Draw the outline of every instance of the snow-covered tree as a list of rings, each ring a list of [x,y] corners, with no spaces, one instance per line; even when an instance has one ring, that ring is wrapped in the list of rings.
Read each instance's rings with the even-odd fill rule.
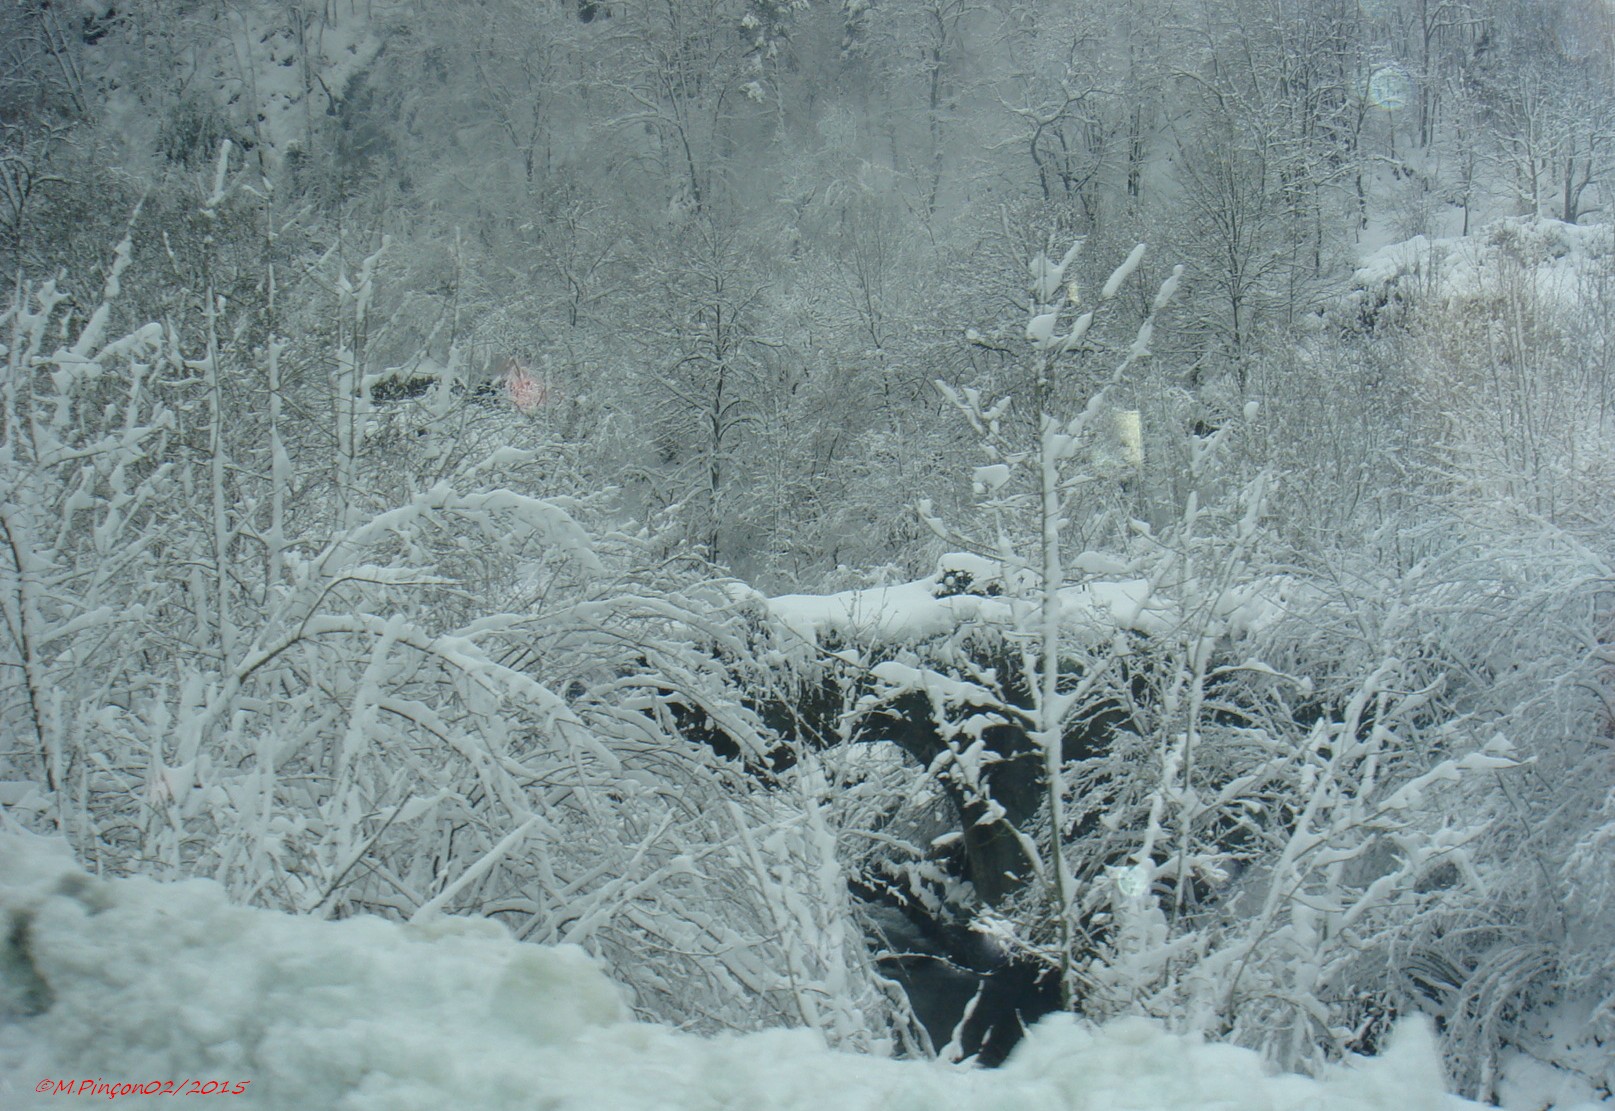
[[[1013,626],[1006,636],[1018,674],[985,676],[948,696],[946,701],[977,711],[949,747],[964,779],[980,784],[981,732],[986,726],[1012,721],[1022,726],[1040,761],[1042,843],[1035,843],[1030,830],[1012,827],[998,835],[1019,842],[1023,873],[1006,878],[1006,892],[1035,880],[1058,940],[1049,949],[1061,978],[1063,1000],[1071,1002],[1077,958],[1070,915],[1076,885],[1064,855],[1064,769],[1066,737],[1073,722],[1087,709],[1107,671],[1104,643],[1098,655],[1072,635],[1067,597],[1068,527],[1096,482],[1092,441],[1103,418],[1114,423],[1113,394],[1134,362],[1147,356],[1155,315],[1171,299],[1181,269],[1162,288],[1128,349],[1108,375],[1097,375],[1085,365],[1093,358],[1088,334],[1098,309],[1077,313],[1078,291],[1064,280],[1081,247],[1080,241],[1057,262],[1041,252],[1032,260],[1029,306],[1025,334],[1034,385],[1030,401],[1037,431],[1034,443],[1017,442],[1004,424],[1012,399],[995,400],[939,382],[938,387],[963,413],[980,437],[989,462],[976,470],[974,482],[990,524],[973,546],[999,566],[995,577],[1010,594]],[[1106,281],[1099,294],[1100,303],[1111,301],[1141,262],[1145,247],[1140,243]],[[1069,420],[1058,413],[1059,403],[1073,395],[1073,387],[1060,380],[1073,362],[1084,368],[1075,389],[1081,409]],[[996,826],[1006,813],[987,793],[975,825]],[[940,535],[952,535],[924,502],[920,512]],[[1015,684],[1025,697],[1012,699],[1001,684]],[[972,330],[971,342],[991,343]],[[927,682],[925,673],[915,673],[912,681]]]

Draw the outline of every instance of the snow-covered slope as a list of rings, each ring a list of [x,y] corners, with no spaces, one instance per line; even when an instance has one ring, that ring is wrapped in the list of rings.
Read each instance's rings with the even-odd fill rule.
[[[63,843],[0,831],[0,1108],[62,1107],[71,1098],[127,1098],[144,1107],[156,1096],[119,1094],[123,1085],[195,1087],[226,1081],[228,1107],[306,1111],[491,1111],[495,1109],[833,1109],[837,1111],[1018,1111],[1233,1108],[1245,1111],[1453,1111],[1470,1105],[1444,1094],[1428,1030],[1412,1024],[1399,1031],[1388,1054],[1319,1080],[1267,1075],[1253,1052],[1171,1036],[1143,1020],[1124,1020],[1093,1031],[1064,1016],[1042,1022],[1001,1071],[971,1071],[929,1062],[884,1060],[831,1052],[804,1030],[706,1039],[634,1021],[618,988],[578,949],[517,944],[492,922],[449,919],[408,926],[367,918],[329,922],[231,906],[211,881],[93,880],[74,865]]]
[[[278,167],[288,152],[309,143],[312,131],[341,116],[346,98],[384,58],[389,23],[399,7],[389,2],[320,5],[317,10],[255,0],[227,5],[168,5],[176,10],[123,11],[103,0],[58,0],[65,27],[83,27],[83,65],[106,132],[124,138],[131,153],[156,147],[174,157],[193,142],[201,142],[207,117],[216,117],[225,135],[255,147],[261,170]],[[174,93],[163,85],[178,58],[185,58],[185,77]],[[210,162],[217,144],[195,153]]]
[[[1572,225],[1546,218],[1517,217],[1498,220],[1471,237],[1429,238],[1422,235],[1372,251],[1352,276],[1353,291],[1346,300],[1349,313],[1364,323],[1377,323],[1382,319],[1397,321],[1415,305],[1449,304],[1494,298],[1523,284],[1540,304],[1572,312],[1582,308],[1590,283],[1615,252],[1610,225]]]

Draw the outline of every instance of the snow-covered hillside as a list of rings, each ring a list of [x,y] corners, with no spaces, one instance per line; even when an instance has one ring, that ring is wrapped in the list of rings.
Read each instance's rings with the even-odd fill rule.
[[[1392,320],[1399,320],[1416,306],[1460,306],[1521,292],[1551,311],[1577,312],[1586,309],[1589,291],[1599,282],[1615,249],[1609,225],[1579,226],[1544,218],[1516,217],[1495,221],[1473,237],[1430,238],[1422,235],[1372,251],[1352,276],[1353,291],[1345,302],[1365,322],[1378,323],[1387,310]]]
[[[227,1081],[230,1108],[407,1111],[522,1109],[820,1109],[883,1111],[1242,1108],[1254,1111],[1432,1111],[1477,1106],[1444,1094],[1429,1031],[1415,1024],[1402,1028],[1388,1053],[1318,1080],[1268,1075],[1252,1052],[1175,1037],[1142,1020],[1123,1020],[1094,1031],[1067,1017],[1041,1023],[1002,1071],[836,1054],[803,1029],[708,1039],[634,1021],[622,991],[577,948],[519,944],[493,922],[446,918],[406,926],[366,917],[331,923],[232,906],[210,880],[163,884],[142,878],[105,882],[83,875],[61,843],[11,831],[0,836],[0,910],[7,924],[0,968],[0,1104],[9,1109],[60,1107],[71,1092],[103,1099],[123,1085]]]

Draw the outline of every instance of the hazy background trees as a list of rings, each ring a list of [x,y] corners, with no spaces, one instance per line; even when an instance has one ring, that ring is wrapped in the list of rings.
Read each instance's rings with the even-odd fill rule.
[[[1363,248],[1416,233],[1459,234],[1503,213],[1596,220],[1608,189],[1609,18],[1601,6],[1576,0],[1524,9],[1459,0],[1205,9],[1155,1],[1112,14],[1048,3],[662,4],[264,4],[217,12],[206,6],[132,5],[104,10],[82,5],[18,5],[11,11],[1,233],[12,264],[89,275],[139,203],[153,234],[135,237],[136,252],[170,250],[195,283],[194,236],[159,237],[172,221],[194,221],[193,196],[224,138],[233,142],[232,168],[301,234],[366,252],[390,235],[391,297],[410,304],[381,360],[397,366],[432,345],[481,373],[513,356],[539,367],[601,436],[586,436],[604,484],[667,467],[653,447],[669,416],[653,350],[666,338],[668,275],[690,268],[695,240],[716,237],[768,295],[743,350],[755,360],[792,314],[812,339],[811,361],[892,435],[840,437],[830,459],[855,469],[878,457],[893,487],[882,529],[904,537],[902,506],[935,490],[912,458],[937,415],[923,385],[949,361],[966,360],[957,321],[988,319],[1016,295],[988,276],[1015,272],[1027,229],[1088,236],[1098,260],[1158,227],[1160,251],[1189,270],[1170,353],[1178,385],[1211,417],[1252,396],[1268,351],[1280,358],[1347,279]],[[761,568],[772,560],[778,530],[738,529],[718,559]],[[833,572],[845,546],[828,539],[791,558],[793,581]],[[787,410],[758,395],[720,422],[718,459],[757,414]],[[805,360],[774,346],[767,378],[775,391],[799,389]],[[265,234],[239,223],[211,248],[219,258]],[[752,373],[725,354],[682,365],[722,376]],[[689,498],[640,486],[642,508]],[[893,282],[893,266],[937,280]]]

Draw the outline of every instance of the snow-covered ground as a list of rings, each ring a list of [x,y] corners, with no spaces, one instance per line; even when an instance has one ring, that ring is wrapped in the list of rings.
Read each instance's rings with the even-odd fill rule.
[[[1379,307],[1388,303],[1422,301],[1450,303],[1499,296],[1513,284],[1526,285],[1541,304],[1575,312],[1583,309],[1590,285],[1597,282],[1615,248],[1609,225],[1577,226],[1546,218],[1514,217],[1496,221],[1470,237],[1428,238],[1422,235],[1369,252],[1352,277],[1353,289],[1347,304]]]
[[[224,1106],[299,1111],[491,1111],[495,1109],[811,1109],[827,1111],[1051,1111],[1055,1110],[1450,1111],[1477,1106],[1445,1094],[1429,1030],[1409,1023],[1382,1057],[1345,1066],[1321,1080],[1269,1075],[1252,1052],[1173,1036],[1144,1020],[1122,1020],[1096,1030],[1060,1015],[1039,1024],[1003,1069],[991,1071],[833,1053],[807,1031],[777,1031],[709,1039],[635,1021],[619,989],[580,949],[516,943],[494,922],[451,919],[402,926],[371,917],[329,922],[231,906],[213,881],[100,880],[85,876],[59,841],[0,830],[0,1108],[46,1108],[108,1097],[145,1107],[161,1095],[117,1094],[127,1085],[199,1088],[226,1081]]]
[[[941,556],[936,572],[921,580],[826,594],[792,594],[758,599],[772,617],[810,641],[831,637],[843,643],[917,643],[972,622],[1011,627],[1016,619],[1011,594],[1027,590],[1024,582],[1005,592],[1002,563],[970,554],[954,552]],[[1158,635],[1180,618],[1175,604],[1153,588],[1148,580],[1129,574],[1127,564],[1100,552],[1082,552],[1068,561],[1068,570],[1085,581],[1060,591],[1065,620],[1071,628],[1107,639],[1120,629]],[[1237,637],[1277,618],[1297,584],[1283,578],[1272,578],[1240,591],[1225,591],[1216,615],[1225,622],[1223,633]]]

